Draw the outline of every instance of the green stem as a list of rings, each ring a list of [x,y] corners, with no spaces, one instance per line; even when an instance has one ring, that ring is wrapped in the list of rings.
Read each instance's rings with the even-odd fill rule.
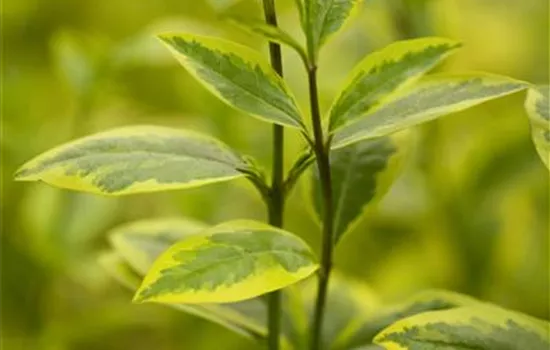
[[[314,135],[314,150],[322,189],[323,205],[323,234],[322,243],[321,266],[319,273],[317,296],[313,318],[310,348],[312,350],[320,350],[321,342],[322,328],[329,280],[332,263],[333,239],[333,216],[332,193],[332,187],[329,154],[329,145],[324,142],[323,130],[321,116],[319,108],[319,103],[317,81],[317,67],[313,64],[308,70],[308,75],[311,115]]]
[[[270,199],[268,205],[269,213],[269,223],[276,227],[283,227],[284,199],[284,131],[282,126],[278,125],[273,125],[273,137],[272,180],[270,195]],[[279,350],[279,341],[281,313],[281,291],[274,291],[268,295],[268,350]],[[269,44],[270,60],[273,68],[282,78],[283,74],[281,48],[279,44],[270,42]],[[277,26],[277,18],[274,0],[263,0],[265,22],[273,26]]]

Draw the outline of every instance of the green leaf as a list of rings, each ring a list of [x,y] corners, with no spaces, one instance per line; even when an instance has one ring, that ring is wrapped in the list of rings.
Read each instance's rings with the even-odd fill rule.
[[[305,242],[289,233],[258,222],[241,220],[225,223],[211,228],[198,235],[186,239],[174,245],[159,257],[145,278],[134,299],[137,302],[184,303],[188,304],[233,302],[252,298],[284,287],[297,282],[313,273],[318,267],[312,252]]]
[[[460,44],[451,40],[440,38],[422,38],[397,42],[390,45],[368,56],[353,70],[339,96],[335,101],[330,111],[330,130],[333,130],[360,117],[380,103],[393,92],[414,82],[453,52]]]
[[[134,292],[139,288],[141,278],[133,271],[137,271],[143,277],[151,267],[155,259],[164,252],[172,245],[181,240],[201,232],[208,226],[200,222],[185,218],[177,218],[163,219],[157,219],[143,220],[121,225],[109,233],[111,244],[116,251],[104,255],[100,258],[100,262],[110,275]],[[174,304],[172,306],[182,311],[205,319],[225,327],[242,335],[254,338],[263,337],[267,332],[265,323],[267,319],[265,302],[256,298],[237,303],[188,305]]]
[[[322,334],[322,343],[326,349],[350,349],[349,340],[353,338],[363,319],[368,318],[377,307],[379,303],[378,299],[370,288],[362,283],[348,278],[334,270],[329,283]],[[310,338],[309,334],[311,318],[313,314],[317,287],[316,279],[309,279],[302,283],[286,289],[287,299],[284,310],[286,323],[284,329],[284,333],[297,350],[307,348]]]
[[[387,349],[447,349],[451,350],[468,349],[492,350],[497,349],[521,350],[525,349],[536,350],[547,350],[550,346],[550,329],[548,325],[524,315],[492,306],[481,305],[469,307],[464,307],[443,311],[426,312],[400,321],[385,329],[375,337],[375,343],[383,346]]]
[[[383,198],[400,172],[408,151],[412,144],[412,131],[405,130],[396,134],[372,140],[363,140],[352,145],[331,151],[330,158],[332,179],[333,197],[334,243],[337,243],[343,235],[350,231],[364,212],[373,207]],[[321,184],[316,167],[313,171],[312,191],[313,203],[317,215],[321,218],[323,207]]]
[[[300,13],[302,26],[308,42],[308,52],[314,62],[322,45],[328,41],[329,37],[336,33],[345,23],[357,9],[360,2],[359,0],[296,0],[298,8]]]
[[[307,54],[301,44],[300,44],[291,36],[286,32],[280,28],[266,23],[264,21],[230,17],[229,21],[241,28],[247,31],[261,36],[269,40],[269,41],[286,45],[295,50],[300,56],[304,62],[307,62]]]
[[[393,95],[390,100],[378,106],[353,123],[348,124],[333,133],[333,148],[338,148],[365,139],[370,139],[387,135],[406,128],[415,126],[435,119],[444,115],[463,110],[489,100],[504,96],[521,90],[527,87],[525,83],[501,76],[482,73],[475,73],[466,75],[456,75],[440,74],[426,77],[410,88],[401,91]]]
[[[301,114],[295,101],[284,82],[263,58],[260,54],[244,46],[224,40],[187,34],[164,34],[159,37],[168,47],[183,66],[200,82],[209,90],[222,100],[233,107],[260,119],[277,124],[298,128],[304,128],[301,118]]]
[[[58,187],[80,191],[106,195],[118,195],[188,188],[234,179],[245,175],[238,170],[246,168],[245,162],[233,151],[217,140],[192,132],[156,126],[135,126],[111,130],[79,139],[57,147],[38,156],[21,167],[16,173],[16,180],[25,181],[42,181]]]
[[[199,233],[209,227],[206,224],[189,219],[174,218],[172,219],[159,219],[138,221],[123,225],[116,228],[109,232],[109,238],[112,246],[132,267],[142,275],[145,275],[152,265],[156,258],[173,244],[185,238]]]
[[[533,141],[540,157],[548,169],[550,170],[550,105],[549,107],[550,86],[539,86],[528,90],[525,106],[530,119]]]
[[[459,307],[477,305],[482,302],[468,296],[452,292],[440,290],[428,290],[415,295],[402,303],[395,305],[390,305],[379,308],[378,310],[362,320],[361,324],[351,340],[349,340],[350,347],[360,346],[371,343],[377,333],[394,323],[402,319],[421,313],[428,311],[453,309]]]

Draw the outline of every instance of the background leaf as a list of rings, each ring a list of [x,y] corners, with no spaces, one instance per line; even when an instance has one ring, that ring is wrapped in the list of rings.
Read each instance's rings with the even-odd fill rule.
[[[426,348],[449,349],[480,349],[484,350],[501,349],[525,349],[540,350],[547,349],[550,345],[550,339],[548,331],[550,326],[547,322],[535,321],[528,317],[517,313],[490,306],[472,306],[443,311],[428,312],[407,318],[392,325],[376,336],[375,342],[387,348],[398,349],[413,349]]]
[[[102,267],[110,276],[123,285],[128,288],[132,290],[138,287],[141,280],[139,275],[131,269],[131,267],[127,264],[125,260],[120,254],[115,251],[108,251],[100,254],[98,258],[98,262]]]
[[[550,169],[550,108],[549,104],[550,86],[540,86],[528,90],[525,106],[529,116],[531,124],[532,136],[535,146],[540,157],[548,169]]]
[[[57,147],[36,157],[21,167],[15,175],[18,181],[35,181],[40,180],[58,187],[104,195],[117,195],[185,188],[199,186],[210,183],[224,181],[244,176],[239,170],[246,167],[243,160],[228,147],[216,140],[196,133],[163,127],[151,126],[136,126],[116,129],[85,137]]]
[[[400,172],[404,161],[412,144],[413,134],[409,129],[393,135],[371,140],[364,140],[349,146],[330,151],[330,156],[333,190],[334,232],[334,241],[337,243],[343,235],[351,230],[354,222],[358,221],[361,216],[367,209],[376,205],[381,198],[385,195]],[[315,210],[319,218],[322,216],[322,207],[321,186],[318,174],[318,170],[314,167],[311,193]]]
[[[282,125],[298,128],[302,128],[301,114],[294,100],[284,82],[258,53],[244,46],[220,39],[196,36],[188,34],[165,34],[159,37],[169,48],[184,67],[209,90],[228,104],[244,112],[263,120]]]
[[[440,74],[426,77],[412,87],[396,94],[388,101],[365,115],[354,123],[346,125],[334,133],[333,147],[337,148],[364,139],[374,138],[390,134],[397,131],[433,120],[444,115],[463,110],[489,100],[510,94],[526,88],[526,84],[506,77],[479,73],[467,75],[452,75]]]
[[[216,226],[197,235],[177,243],[159,257],[145,278],[134,299],[138,302],[150,301],[169,303],[185,303],[230,302],[244,300],[290,285],[308,276],[318,268],[314,256],[305,242],[288,232],[263,224],[251,221],[233,221]]]
[[[166,219],[144,220],[131,223],[117,227],[109,233],[111,244],[116,251],[123,256],[126,261],[137,271],[144,276],[152,265],[156,258],[173,244],[185,238],[199,233],[208,227],[206,224],[189,219],[175,219]]]
[[[398,89],[409,85],[414,82],[449,55],[453,51],[461,45],[456,42],[448,39],[438,38],[423,38],[396,42],[368,56],[359,63],[351,73],[344,87],[331,108],[330,113],[330,129],[333,130],[360,117],[381,102],[389,95]]]

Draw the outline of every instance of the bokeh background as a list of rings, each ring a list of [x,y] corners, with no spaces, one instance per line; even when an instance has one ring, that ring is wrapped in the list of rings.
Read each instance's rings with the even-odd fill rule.
[[[105,231],[123,222],[161,216],[187,216],[214,223],[234,218],[264,219],[264,209],[258,196],[245,180],[191,190],[133,196],[117,199],[70,193],[40,184],[16,183],[11,180],[16,168],[31,157],[69,139],[114,127],[135,124],[154,124],[189,128],[215,135],[240,151],[255,157],[269,169],[271,126],[236,112],[216,99],[188,75],[153,37],[156,32],[180,30],[229,38],[267,52],[264,42],[220,20],[220,14],[229,13],[261,19],[259,0],[76,0],[3,0],[2,10],[1,265],[1,345],[4,350],[233,349],[255,348],[250,343],[220,327],[161,306],[131,304],[131,294],[113,280],[96,263],[97,254],[107,247]],[[531,142],[528,121],[523,108],[524,92],[443,118],[417,130],[417,142],[405,170],[381,204],[337,247],[336,266],[345,274],[369,284],[385,302],[396,301],[424,288],[444,288],[461,292],[545,319],[550,318],[549,301],[549,177]],[[548,83],[549,4],[547,0],[366,0],[360,14],[322,53],[320,76],[323,108],[327,109],[349,70],[367,53],[398,39],[426,35],[438,35],[462,40],[465,47],[438,70],[452,71],[479,70],[503,74],[534,83]],[[319,230],[303,200],[304,191],[299,187],[288,201],[287,227],[318,248],[320,241]],[[307,95],[304,72],[295,54],[285,49],[285,70],[288,81],[305,108]],[[280,22],[284,28],[301,39],[296,10],[292,0],[277,0]],[[286,140],[288,166],[302,147],[299,135],[289,132]]]

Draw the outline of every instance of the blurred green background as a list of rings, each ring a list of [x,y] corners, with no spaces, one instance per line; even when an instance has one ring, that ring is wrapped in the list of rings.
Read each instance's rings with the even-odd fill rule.
[[[161,306],[131,305],[131,294],[104,273],[96,262],[97,254],[108,246],[104,232],[118,224],[141,218],[184,215],[214,223],[234,218],[264,219],[264,209],[259,197],[245,180],[191,190],[133,196],[117,199],[70,193],[41,184],[13,183],[12,176],[17,167],[34,155],[72,138],[118,126],[134,124],[155,124],[189,128],[210,133],[269,167],[271,126],[241,114],[222,104],[188,75],[153,37],[156,32],[180,30],[229,38],[267,52],[264,42],[218,19],[221,12],[261,18],[260,0],[158,0],[154,1],[104,0],[7,0],[2,2],[1,256],[1,341],[4,350],[181,349],[252,349],[256,346],[220,327]],[[465,293],[542,318],[549,319],[549,249],[549,176],[532,145],[527,118],[523,108],[524,92],[453,115],[418,129],[415,148],[404,172],[381,204],[337,248],[336,265],[343,273],[371,285],[384,301],[393,302],[425,288],[445,288]],[[535,83],[548,83],[548,0],[366,0],[360,15],[323,50],[320,68],[322,104],[326,110],[350,68],[368,53],[397,39],[425,35],[438,35],[462,40],[465,47],[439,70],[480,70],[503,74]],[[304,190],[299,187],[288,201],[287,227],[318,248],[320,241],[319,230],[303,200]],[[288,80],[305,110],[307,95],[304,72],[296,55],[285,49],[285,71]],[[285,29],[301,38],[296,11],[292,0],[277,0],[280,22]],[[288,166],[303,145],[298,134],[290,131],[286,140]]]

